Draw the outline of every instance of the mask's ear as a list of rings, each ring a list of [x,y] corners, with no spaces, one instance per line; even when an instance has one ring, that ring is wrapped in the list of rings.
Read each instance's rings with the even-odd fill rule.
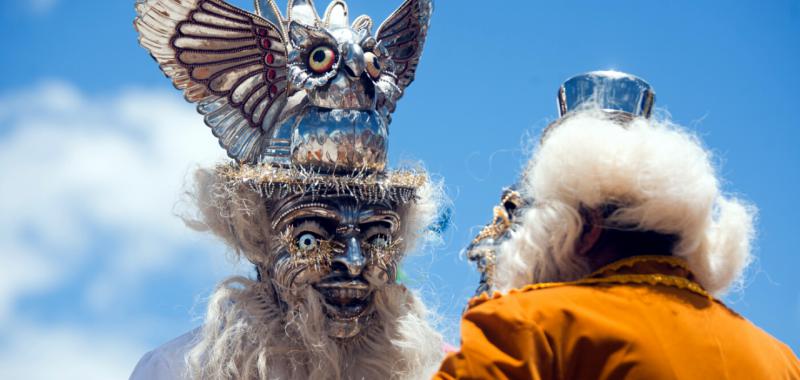
[[[579,239],[576,243],[575,251],[579,256],[586,256],[597,243],[603,232],[602,221],[603,219],[600,211],[596,209],[581,209],[581,215],[584,222],[583,230]]]
[[[384,21],[378,29],[376,38],[388,51],[390,59],[394,64],[392,71],[397,80],[396,84],[403,90],[414,80],[415,72],[421,56],[429,27],[431,14],[433,9],[432,0],[406,0],[403,5]]]

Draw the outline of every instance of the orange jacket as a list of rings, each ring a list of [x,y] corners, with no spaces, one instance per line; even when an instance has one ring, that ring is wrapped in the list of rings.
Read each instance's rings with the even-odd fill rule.
[[[462,321],[462,345],[460,351],[447,356],[435,379],[800,379],[800,364],[791,349],[711,297],[695,282],[682,260],[670,257],[640,256],[614,263],[586,278],[575,282],[532,285],[506,295],[473,299]]]

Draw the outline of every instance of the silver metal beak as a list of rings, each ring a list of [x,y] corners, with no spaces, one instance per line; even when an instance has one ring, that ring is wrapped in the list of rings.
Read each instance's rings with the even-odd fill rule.
[[[347,68],[348,75],[359,79],[366,69],[366,64],[363,49],[357,44],[350,43],[350,44],[345,45],[344,63]]]

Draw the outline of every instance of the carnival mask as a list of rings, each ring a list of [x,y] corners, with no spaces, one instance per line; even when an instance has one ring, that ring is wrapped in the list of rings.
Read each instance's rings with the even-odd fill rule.
[[[473,240],[466,250],[468,259],[475,263],[481,276],[479,286],[476,291],[476,295],[494,290],[494,271],[496,263],[497,247],[506,239],[520,208],[526,203],[517,191],[507,188],[503,193],[500,204],[494,207],[492,222],[483,227],[479,233]]]
[[[396,280],[396,266],[402,255],[402,241],[398,236],[401,220],[392,202],[363,203],[350,196],[317,197],[297,196],[284,201],[274,212],[273,227],[278,239],[276,258],[272,268],[267,268],[282,299],[289,303],[306,287],[310,286],[320,294],[328,324],[329,335],[338,338],[349,338],[358,334],[363,326],[368,322],[373,311],[373,295],[384,286]]]

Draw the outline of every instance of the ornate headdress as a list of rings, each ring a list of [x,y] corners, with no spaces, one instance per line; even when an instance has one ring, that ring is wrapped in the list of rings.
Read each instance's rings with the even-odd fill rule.
[[[220,144],[236,162],[226,173],[232,178],[260,185],[265,192],[280,191],[302,192],[333,188],[366,197],[388,197],[408,200],[425,180],[425,176],[409,172],[386,172],[388,128],[396,103],[413,79],[422,52],[432,10],[431,0],[407,0],[372,34],[373,21],[367,16],[359,16],[350,24],[348,7],[343,0],[333,0],[320,18],[312,0],[289,0],[286,16],[282,15],[274,0],[255,0],[256,14],[249,13],[219,0],[137,0],[135,26],[140,35],[140,44],[148,50],[177,88],[184,91],[187,100],[198,104],[198,109]]]
[[[607,116],[623,123],[638,117],[650,118],[655,100],[655,92],[647,82],[630,74],[614,71],[595,71],[572,77],[564,82],[559,88],[557,96],[559,119],[548,125],[543,134],[543,139],[550,131],[575,112],[584,109],[598,109]],[[500,204],[494,208],[492,222],[485,226],[473,240],[466,250],[468,259],[475,262],[481,274],[480,283],[476,294],[492,290],[494,285],[494,271],[497,247],[507,238],[519,210],[531,204],[533,200],[511,188],[504,191]]]

